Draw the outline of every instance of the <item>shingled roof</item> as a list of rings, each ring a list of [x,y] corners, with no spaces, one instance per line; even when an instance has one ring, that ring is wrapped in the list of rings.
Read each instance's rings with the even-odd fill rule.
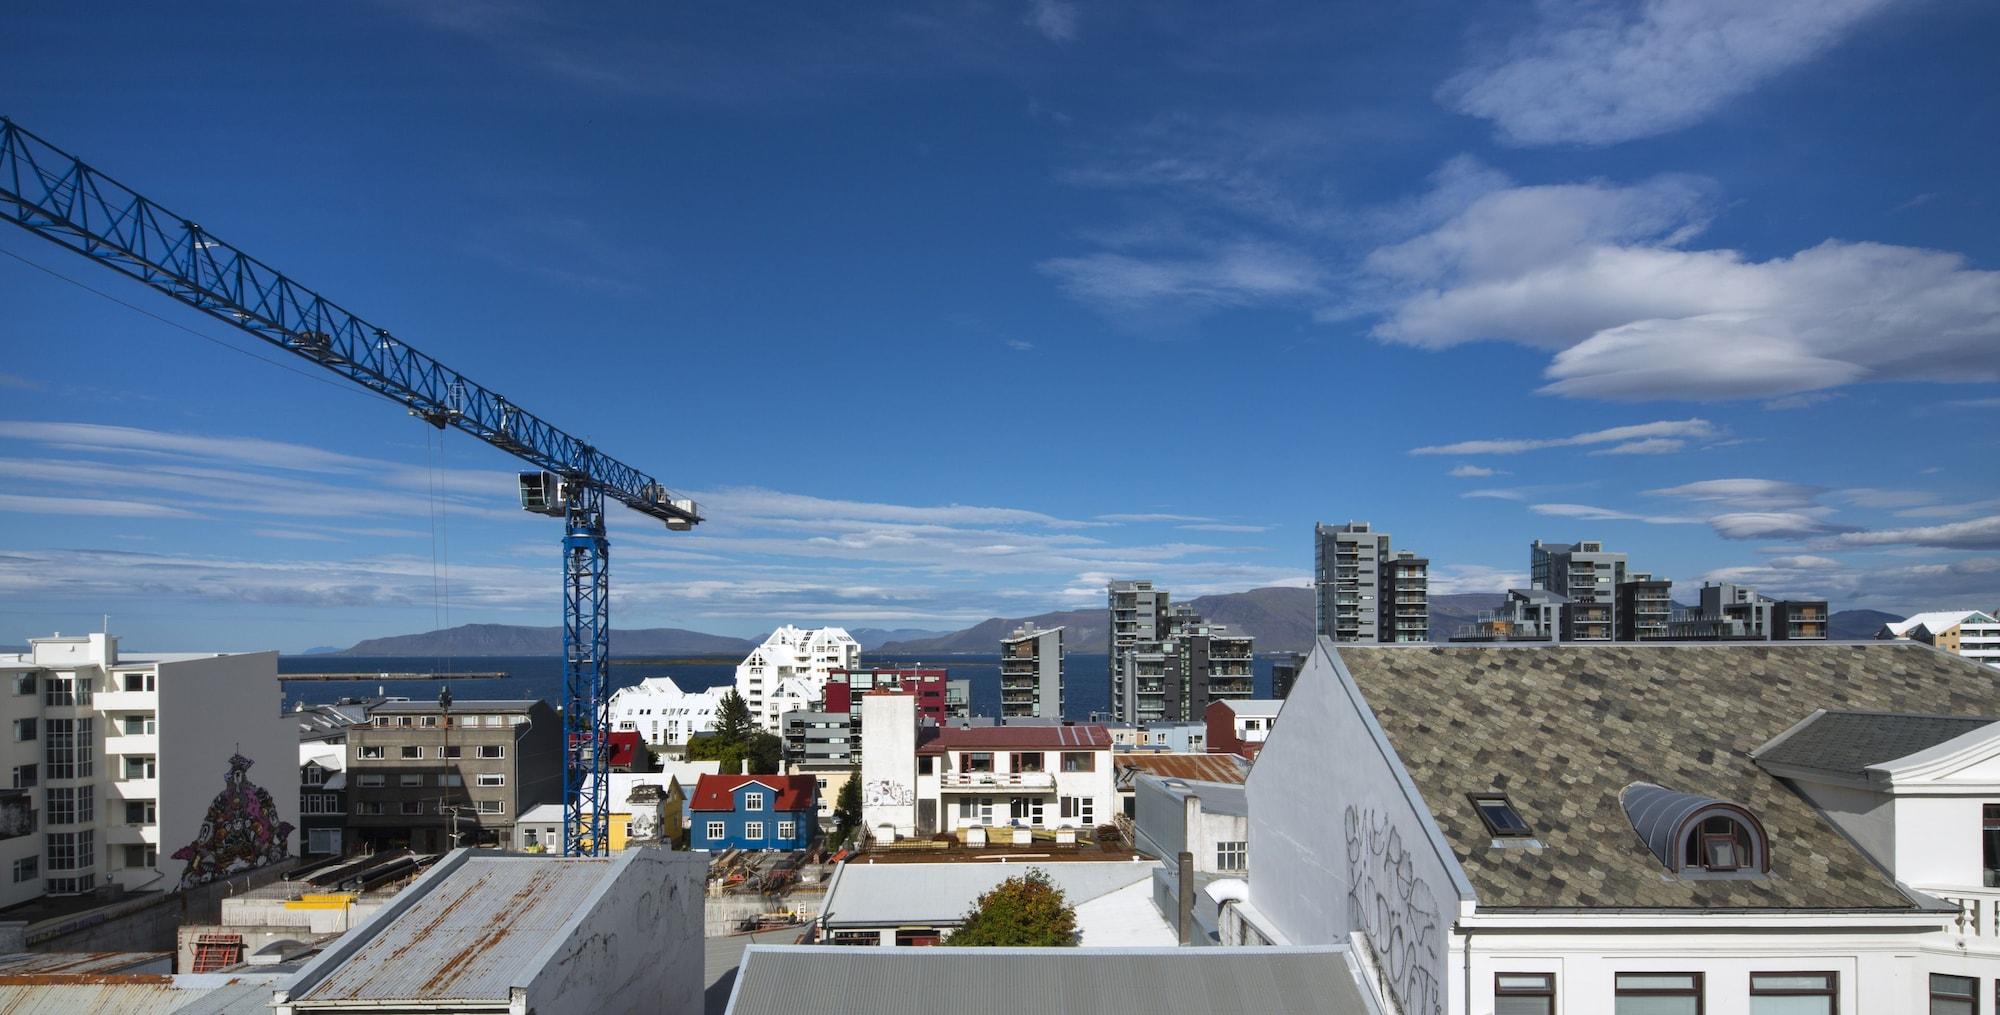
[[[1919,715],[1858,711],[1825,711],[1817,714],[1757,752],[1757,760],[1764,765],[1816,770],[1842,776],[1866,778],[1866,768],[1912,755],[2000,721],[1990,717]]]
[[[1783,781],[1761,770],[1748,754],[1820,708],[1970,716],[2000,713],[2000,693],[1988,669],[1924,646],[1885,642],[1869,644],[1771,645],[1468,646],[1413,648],[1339,646],[1338,653],[1430,809],[1485,909],[1913,909],[1914,902]],[[1620,791],[1637,781],[1741,804],[1757,816],[1770,838],[1770,873],[1761,879],[1683,880],[1667,875],[1620,805]],[[1504,791],[1541,846],[1496,848],[1466,794]]]

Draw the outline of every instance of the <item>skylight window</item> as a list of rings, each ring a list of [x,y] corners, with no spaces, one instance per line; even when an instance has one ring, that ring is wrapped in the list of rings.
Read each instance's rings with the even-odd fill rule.
[[[1482,821],[1490,833],[1497,838],[1514,838],[1525,837],[1531,834],[1530,828],[1504,794],[1472,794],[1471,799]]]

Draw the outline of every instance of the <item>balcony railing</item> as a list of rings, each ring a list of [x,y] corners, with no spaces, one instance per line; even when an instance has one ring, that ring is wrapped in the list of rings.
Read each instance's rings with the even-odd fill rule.
[[[941,776],[941,788],[952,791],[1010,789],[1028,789],[1053,790],[1055,786],[1055,774],[1046,772],[1024,772],[1020,773],[946,773]]]

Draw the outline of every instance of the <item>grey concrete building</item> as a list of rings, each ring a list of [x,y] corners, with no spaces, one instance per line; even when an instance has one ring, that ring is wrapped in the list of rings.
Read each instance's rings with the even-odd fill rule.
[[[1315,525],[1315,621],[1318,634],[1348,643],[1421,642],[1429,640],[1428,586],[1428,560],[1408,551],[1394,551],[1390,534],[1374,530],[1369,522],[1351,522],[1341,525]]]
[[[1226,625],[1208,622],[1185,603],[1172,609],[1166,638],[1156,642],[1142,642],[1126,650],[1119,659],[1120,680],[1113,682],[1125,689],[1125,698],[1111,703],[1122,719],[1136,723],[1200,722],[1210,701],[1254,697],[1254,637],[1230,632]]]
[[[1122,721],[1137,721],[1135,716],[1123,710],[1137,692],[1126,681],[1127,666],[1123,661],[1126,653],[1142,643],[1158,643],[1167,637],[1171,594],[1165,589],[1156,590],[1150,580],[1111,581],[1107,588],[1109,620],[1108,633],[1110,700],[1115,719]],[[1138,663],[1136,669],[1145,670],[1150,666]]]
[[[1668,638],[1673,609],[1670,580],[1653,577],[1650,573],[1638,572],[1618,584],[1616,594],[1617,641],[1655,640]]]
[[[1605,551],[1600,541],[1581,541],[1573,544],[1547,543],[1537,540],[1531,544],[1531,587],[1551,591],[1567,598],[1570,602],[1563,616],[1562,639],[1583,642],[1613,642],[1619,628],[1617,616],[1617,588],[1627,580],[1627,556],[1623,553]]]
[[[1061,719],[1064,711],[1064,665],[1063,628],[1040,629],[1032,622],[1026,622],[1001,641],[1000,652],[1001,714],[1003,718],[1031,717]]]
[[[516,818],[534,805],[562,800],[562,741],[559,718],[550,705],[538,700],[455,701],[446,708],[435,702],[386,701],[369,708],[369,722],[349,728],[347,748],[347,795],[350,806],[349,848],[408,848],[423,852],[442,852],[452,848],[454,827],[461,845],[511,842]]]
[[[856,763],[853,747],[853,725],[851,715],[847,712],[809,710],[787,712],[782,716],[785,760],[789,763],[820,766],[831,765],[848,766]]]
[[[1671,625],[1672,637],[1685,640],[1797,640],[1822,641],[1827,639],[1828,603],[1824,600],[1776,600],[1758,593],[1754,588],[1729,584],[1705,584],[1700,591],[1698,608],[1693,615],[1676,618]]]

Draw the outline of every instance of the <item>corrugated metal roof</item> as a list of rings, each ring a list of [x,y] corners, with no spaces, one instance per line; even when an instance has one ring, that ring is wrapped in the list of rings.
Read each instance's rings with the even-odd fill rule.
[[[1346,949],[1330,946],[1315,948],[1174,949],[994,948],[963,949],[752,945],[746,952],[728,1015],[788,1015],[808,1011],[831,1015],[929,1015],[943,1009],[955,1015],[1074,1015],[1143,1012],[1153,1015],[1206,1015],[1213,1012],[1310,1013],[1317,1015],[1370,1015],[1374,1012],[1357,987]]]
[[[983,727],[946,726],[935,731],[918,748],[919,754],[939,754],[948,750],[1073,748],[1078,749],[1107,749],[1112,745],[1108,731],[1102,725],[1014,725]]]
[[[296,999],[302,1002],[416,1000],[507,1001],[512,986],[525,986],[537,972],[528,963],[614,869],[612,858],[470,857],[357,951]]]
[[[75,1015],[81,1011],[97,1015],[153,1015],[170,1011],[195,995],[175,989],[169,977],[57,985],[0,983],[0,1011],[13,1015]]]
[[[44,976],[54,974],[109,974],[157,963],[164,963],[163,972],[171,972],[173,953],[169,952],[48,952],[18,953],[0,956],[0,979],[23,976]]]
[[[831,888],[823,907],[828,926],[940,925],[957,923],[985,892],[1032,867],[1045,872],[1073,906],[1150,877],[1155,862],[1067,862],[1023,863],[845,864]]]
[[[1134,769],[1166,777],[1193,781],[1243,784],[1248,767],[1234,754],[1120,754],[1115,761],[1119,769]]]

